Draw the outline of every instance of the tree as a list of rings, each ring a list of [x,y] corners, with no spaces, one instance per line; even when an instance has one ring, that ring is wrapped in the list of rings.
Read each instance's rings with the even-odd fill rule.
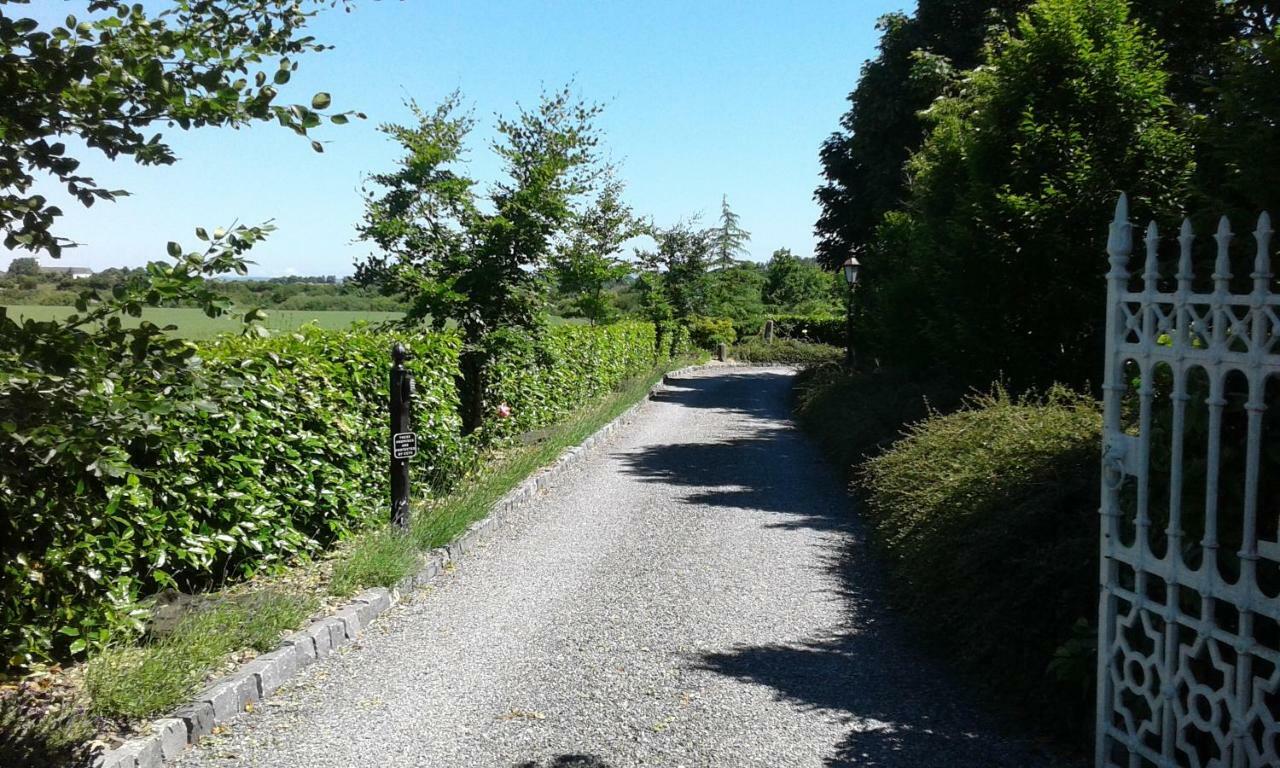
[[[727,194],[722,199],[720,222],[711,232],[713,255],[711,264],[713,268],[722,269],[732,266],[740,259],[749,255],[745,245],[750,241],[750,233],[740,226],[740,217],[732,211],[727,201]]]
[[[304,135],[319,123],[330,96],[316,93],[309,105],[276,106],[277,86],[288,81],[298,54],[324,49],[302,30],[319,5],[285,0],[207,0],[178,3],[159,13],[118,0],[91,0],[86,16],[44,29],[33,19],[0,17],[0,77],[6,96],[0,108],[0,219],[7,248],[57,256],[71,243],[54,232],[61,209],[29,191],[38,174],[51,176],[84,206],[124,195],[77,173],[79,162],[59,139],[65,135],[111,159],[130,155],[141,165],[169,164],[176,160],[160,133],[143,134],[158,124],[171,127],[240,126],[269,118]],[[140,318],[144,306],[182,304],[199,306],[211,317],[227,312],[230,302],[210,289],[208,277],[247,270],[245,252],[272,230],[267,226],[195,231],[204,245],[192,252],[168,242],[169,263],[157,261],[130,275],[104,295],[90,288],[80,294],[75,313],[62,320],[18,323],[0,311],[0,479],[0,498],[25,507],[6,521],[50,515],[93,521],[103,536],[133,537],[138,528],[116,505],[144,507],[146,499],[136,499],[137,477],[163,456],[182,455],[190,446],[164,442],[154,423],[176,409],[195,409],[208,388],[225,385],[202,377],[195,346],[144,320],[126,327],[122,317]],[[2,646],[9,665],[82,652],[140,624],[134,602],[144,590],[166,585],[164,568],[138,556],[89,575],[111,585],[112,603],[98,612],[49,607],[52,623],[46,627],[6,627]],[[38,559],[42,543],[8,528],[0,536],[7,585],[43,577]],[[75,477],[76,495],[50,508],[43,483]],[[259,68],[260,62],[277,57],[275,69]],[[244,316],[251,330],[258,316],[252,311]],[[346,122],[346,114],[333,114],[332,123]],[[66,602],[75,602],[75,590],[67,589]],[[95,501],[113,499],[106,511]]]
[[[10,263],[7,272],[10,277],[27,276],[35,276],[40,274],[41,270],[37,259],[33,257],[14,257]]]
[[[461,97],[456,92],[433,111],[425,111],[412,101],[407,104],[417,123],[410,126],[386,124],[379,129],[402,146],[404,154],[395,170],[372,175],[365,190],[366,214],[358,229],[360,237],[381,249],[357,266],[356,280],[405,297],[410,303],[407,324],[429,319],[437,329],[452,319],[461,329],[465,345],[461,360],[460,398],[464,427],[469,433],[481,424],[487,367],[502,330],[515,329],[531,334],[539,327],[543,298],[540,271],[546,266],[555,240],[565,235],[579,206],[602,172],[596,159],[597,132],[592,122],[601,109],[573,98],[568,87],[543,95],[539,107],[497,120],[498,139],[490,146],[504,166],[504,178],[494,183],[483,200],[476,191],[477,182],[457,170],[474,119],[457,113]]]
[[[797,314],[814,314],[824,311],[835,312],[838,308],[833,300],[832,287],[832,276],[813,263],[801,260],[787,248],[775,250],[765,269],[765,279],[763,289],[763,298],[765,303],[776,309]]]
[[[1023,385],[1059,380],[1079,385],[1095,378],[1096,361],[1101,361],[1103,266],[1099,259],[1098,227],[1110,217],[1118,189],[1127,189],[1136,209],[1164,218],[1175,216],[1186,195],[1193,166],[1190,143],[1179,132],[1160,45],[1129,16],[1125,0],[1041,0],[1030,7],[1015,33],[1004,34],[992,43],[988,65],[970,72],[955,96],[941,100],[929,110],[930,134],[907,168],[911,181],[904,209],[887,214],[864,261],[866,275],[859,291],[862,340],[884,358],[916,364],[941,364],[981,385],[1002,374]]]
[[[1199,198],[1197,207],[1227,214],[1238,220],[1250,220],[1261,210],[1280,211],[1280,190],[1275,182],[1280,175],[1280,96],[1275,85],[1280,77],[1280,4],[1257,1],[1215,4],[1219,23],[1186,31],[1184,47],[1208,48],[1200,58],[1205,62],[1189,76],[1200,91],[1190,108],[1198,117],[1192,121],[1193,136],[1197,139],[1196,186]]]
[[[0,223],[7,248],[47,253],[56,258],[72,242],[53,233],[53,227],[62,210],[41,196],[29,194],[37,174],[51,176],[84,206],[128,194],[77,173],[80,164],[60,139],[70,135],[110,159],[130,155],[140,165],[168,165],[177,159],[160,133],[144,134],[155,124],[186,129],[208,126],[238,127],[270,118],[304,136],[320,123],[331,100],[327,93],[316,93],[309,104],[276,105],[277,87],[287,82],[297,66],[295,55],[327,49],[302,33],[307,22],[324,3],[289,0],[224,0],[182,3],[157,13],[123,0],[93,0],[84,19],[68,16],[63,25],[44,29],[32,18],[0,18],[0,44],[7,53],[0,69],[6,95],[0,110],[5,152],[0,154]],[[352,112],[329,115],[333,123],[345,123]],[[279,57],[275,68],[266,67],[264,59]]]
[[[606,287],[627,277],[631,272],[631,267],[619,258],[622,244],[643,232],[644,227],[621,198],[623,184],[610,178],[603,186],[593,205],[573,218],[569,237],[555,249],[551,260],[560,291],[571,296],[576,311],[593,325],[615,319],[617,311]]]
[[[709,316],[727,318],[743,323],[762,321],[765,310],[762,294],[765,278],[761,265],[746,261],[708,273],[707,301],[704,312]]]
[[[884,213],[897,207],[905,194],[905,163],[922,142],[928,128],[919,115],[954,83],[958,73],[976,66],[981,60],[986,39],[992,31],[1012,28],[1018,13],[1030,0],[920,0],[916,15],[890,14],[880,18],[879,56],[864,65],[855,90],[849,94],[850,110],[841,118],[840,129],[823,143],[820,156],[826,183],[814,192],[822,211],[814,229],[818,235],[817,258],[822,266],[833,271],[858,248],[871,241]]]
[[[637,252],[637,260],[645,271],[651,274],[660,274],[664,300],[670,304],[674,319],[684,321],[695,315],[706,314],[709,284],[708,272],[713,256],[712,230],[697,228],[692,221],[681,221],[668,228],[650,227],[650,234],[656,243],[656,250]],[[651,286],[657,282],[650,280]]]

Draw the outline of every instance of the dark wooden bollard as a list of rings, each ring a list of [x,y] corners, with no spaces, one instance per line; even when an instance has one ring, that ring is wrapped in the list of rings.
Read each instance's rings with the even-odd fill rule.
[[[417,454],[417,437],[411,430],[411,420],[413,385],[411,374],[405,369],[406,350],[402,344],[396,343],[391,351],[393,360],[390,377],[390,405],[391,449],[390,469],[391,479],[391,522],[400,529],[407,529],[410,521],[409,495],[410,491],[410,459]]]

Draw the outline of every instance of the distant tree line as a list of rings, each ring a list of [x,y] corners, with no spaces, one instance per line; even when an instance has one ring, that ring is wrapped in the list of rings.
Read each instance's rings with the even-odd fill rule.
[[[839,128],[820,152],[826,181],[816,192],[820,206],[818,258],[831,269],[853,254],[864,264],[856,301],[858,345],[884,363],[914,369],[942,368],[983,386],[997,375],[1026,386],[1054,380],[1097,384],[1100,373],[1105,230],[1119,190],[1128,191],[1136,219],[1175,223],[1185,209],[1207,235],[1217,214],[1231,214],[1238,228],[1250,227],[1259,210],[1280,208],[1280,36],[1280,5],[1262,0],[921,0],[914,15],[892,14],[881,19],[879,55],[865,65]]]
[[[358,285],[340,282],[335,275],[321,276],[289,276],[255,279],[230,280],[211,278],[205,281],[208,289],[244,310],[260,309],[369,311],[404,311],[404,305],[395,299]],[[8,270],[0,275],[0,305],[74,306],[82,293],[88,290],[105,292],[146,276],[145,268],[108,268],[84,277],[74,278],[63,273],[43,272],[34,258],[20,257],[12,260]],[[178,298],[166,303],[171,306],[199,306],[197,301]]]

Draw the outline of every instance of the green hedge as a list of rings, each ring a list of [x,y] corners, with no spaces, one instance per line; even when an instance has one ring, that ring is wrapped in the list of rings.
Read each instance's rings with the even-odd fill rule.
[[[841,360],[845,352],[840,348],[825,344],[808,342],[794,339],[779,339],[767,344],[761,339],[749,339],[732,347],[729,355],[739,362],[784,364],[795,365],[813,365]]]
[[[0,588],[3,651],[11,666],[77,654],[107,642],[119,629],[139,626],[138,599],[168,586],[196,590],[226,576],[243,576],[319,548],[386,515],[387,393],[392,336],[367,332],[311,331],[258,340],[228,339],[203,347],[191,362],[192,376],[167,386],[163,400],[143,399],[146,410],[129,410],[138,382],[117,391],[109,380],[84,382],[94,396],[75,398],[41,417],[58,423],[25,424],[18,413],[0,429],[0,454],[6,466],[26,469],[0,473],[0,498],[5,503]],[[495,363],[490,404],[507,403],[513,416],[461,438],[455,380],[461,343],[453,332],[404,337],[417,385],[414,424],[421,448],[413,467],[426,487],[444,488],[472,465],[486,444],[523,430],[542,426],[655,363],[655,329],[651,324],[635,323],[603,327],[567,326],[550,328],[539,347],[514,348]],[[57,450],[35,454],[31,430],[66,436]],[[662,341],[666,350],[687,347],[687,333],[673,328]],[[6,378],[6,389],[29,398],[21,375]],[[99,457],[88,467],[82,458],[87,454]],[[127,430],[111,421],[128,418]]]
[[[846,346],[846,318],[827,315],[798,315],[776,314],[763,319],[735,324],[736,337],[740,340],[762,337],[765,321],[771,319],[774,323],[775,339],[793,339],[841,347]]]
[[[1101,417],[1096,402],[1058,389],[1042,400],[1015,400],[1003,393],[969,399],[961,410],[947,415],[936,414],[911,427],[904,438],[866,464],[859,477],[866,490],[866,515],[889,562],[892,594],[923,635],[950,652],[1017,709],[1038,714],[1046,727],[1079,734],[1087,729],[1091,700],[1087,691],[1094,672],[1086,625],[1096,609],[1098,472]]]
[[[547,329],[539,343],[521,339],[509,339],[505,351],[491,368],[485,398],[487,439],[510,436],[547,426],[589,399],[611,391],[625,380],[653,368],[655,358],[655,329],[650,323],[619,323],[600,326],[554,326]],[[503,403],[510,409],[509,417],[499,418],[497,410]]]

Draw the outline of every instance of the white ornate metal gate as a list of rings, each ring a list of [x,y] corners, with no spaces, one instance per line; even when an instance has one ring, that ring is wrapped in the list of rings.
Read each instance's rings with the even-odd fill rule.
[[[1280,369],[1280,296],[1271,291],[1269,218],[1263,213],[1256,227],[1251,291],[1232,292],[1229,224],[1224,216],[1216,234],[1216,262],[1210,282],[1192,274],[1193,231],[1187,220],[1178,235],[1178,268],[1171,290],[1162,290],[1158,258],[1160,238],[1154,221],[1147,229],[1141,289],[1131,286],[1128,265],[1133,246],[1127,199],[1121,196],[1110,228],[1105,371],[1096,763],[1099,768],[1280,766],[1280,547],[1274,482],[1263,476],[1264,447],[1273,452],[1276,437],[1266,416],[1268,382]]]

